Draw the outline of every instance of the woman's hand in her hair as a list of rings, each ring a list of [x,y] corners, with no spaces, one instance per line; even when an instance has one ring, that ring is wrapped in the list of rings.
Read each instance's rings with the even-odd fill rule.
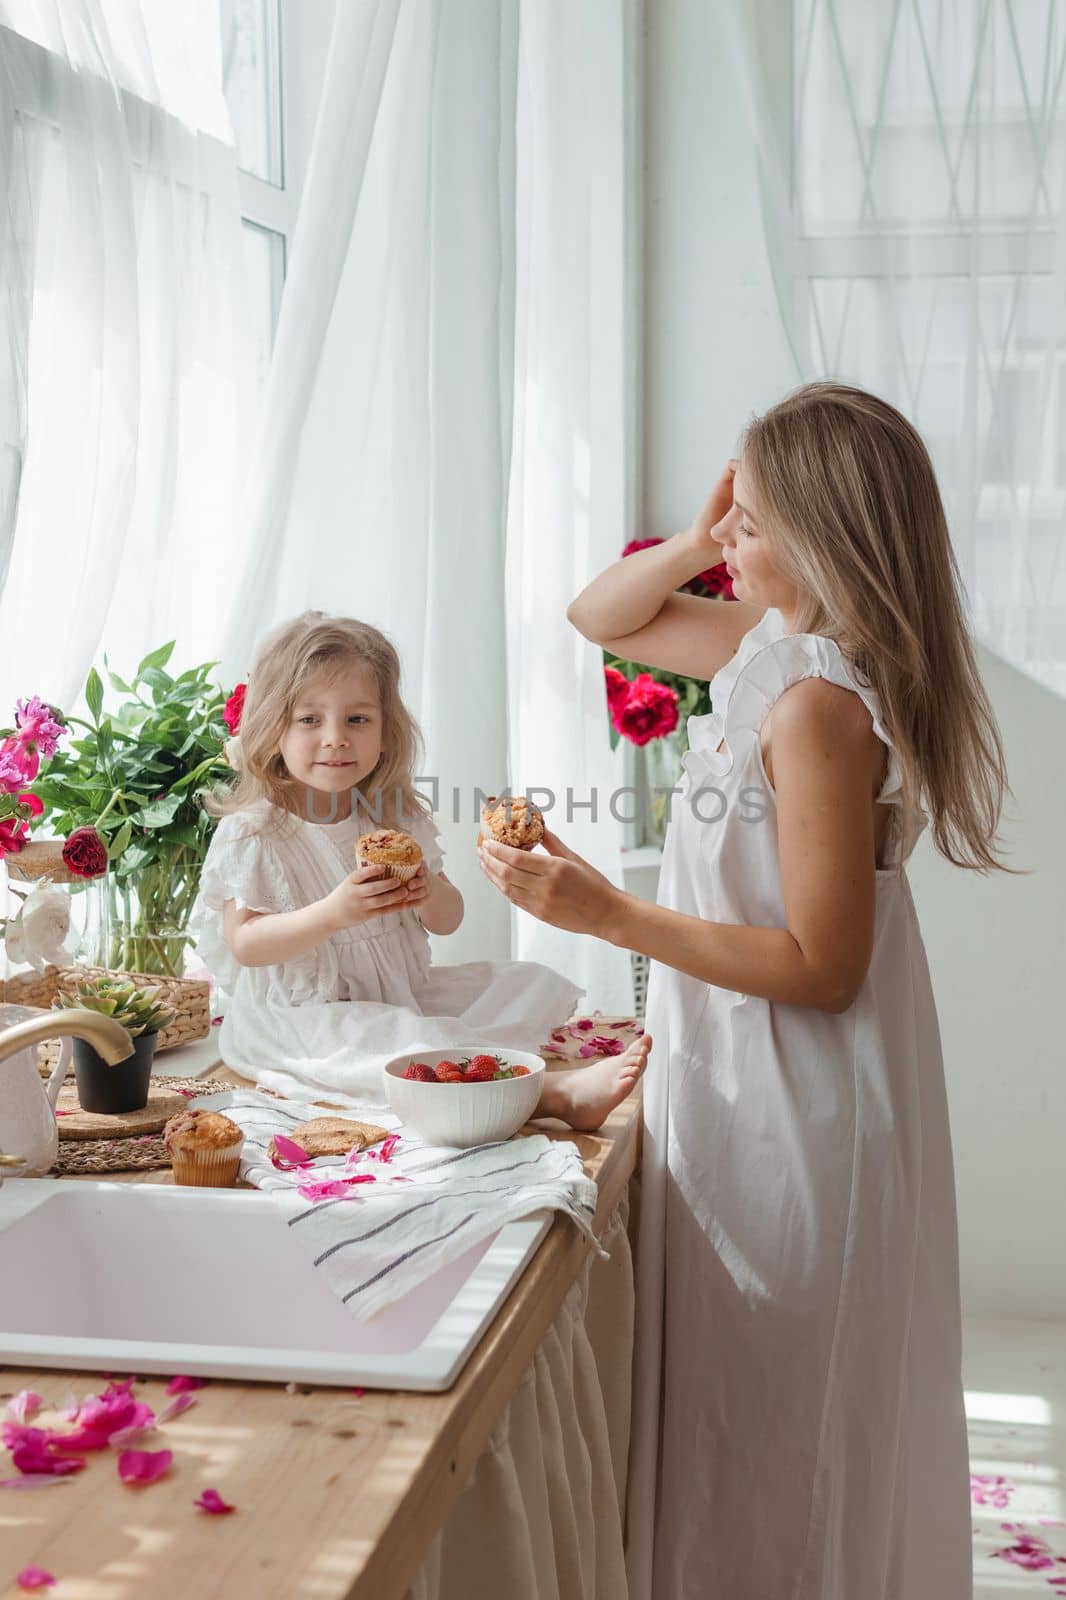
[[[738,462],[732,458],[727,464],[704,506],[693,522],[689,530],[690,541],[706,556],[704,570],[720,563],[724,558],[720,542],[716,535],[716,531],[729,515],[740,516],[735,510],[733,499],[733,484]]]

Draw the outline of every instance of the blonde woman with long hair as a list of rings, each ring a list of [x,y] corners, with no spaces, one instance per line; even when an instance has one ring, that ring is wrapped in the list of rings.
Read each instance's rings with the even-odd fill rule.
[[[218,1040],[225,1063],[269,1088],[287,1092],[328,1091],[330,1099],[370,1106],[383,1105],[382,1066],[406,1051],[536,1049],[571,1012],[582,990],[553,970],[537,963],[481,961],[439,966],[432,963],[428,934],[448,935],[461,924],[462,895],[445,874],[438,830],[413,778],[421,735],[400,693],[400,663],[394,646],[380,631],[356,619],[310,610],[276,627],[261,643],[248,678],[238,736],[226,749],[237,780],[205,798],[205,808],[220,819],[206,855],[194,917],[200,955],[231,997]],[[649,1043],[639,1038],[623,1055],[596,1063],[592,1072],[575,1070],[546,1074],[538,1115],[555,1115],[580,1128],[595,1128],[642,1073]],[[412,835],[423,851],[419,870],[405,884],[355,860],[359,835],[392,827]]]
[[[607,569],[570,606],[579,631],[626,659],[710,680],[711,714],[689,721],[690,751],[666,838],[657,907],[621,893],[551,835],[546,856],[523,859],[494,842],[482,846],[484,868],[514,903],[557,925],[596,935],[652,958],[647,1022],[655,1042],[646,1079],[633,1430],[626,1523],[632,1600],[962,1600],[971,1593],[972,1558],[961,1349],[956,1202],[940,1037],[927,960],[904,867],[926,826],[937,851],[963,870],[1011,870],[996,859],[996,831],[1007,783],[1001,741],[974,659],[943,507],[928,454],[914,428],[891,406],[857,389],[823,382],[800,389],[753,423],[694,526]],[[725,559],[733,576],[733,605],[675,592],[697,573]]]

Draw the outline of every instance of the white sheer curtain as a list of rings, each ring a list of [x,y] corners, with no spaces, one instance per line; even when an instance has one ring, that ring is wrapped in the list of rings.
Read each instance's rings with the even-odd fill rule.
[[[0,564],[0,639],[0,721],[11,721],[15,697],[38,693],[71,709],[101,646],[119,672],[130,671],[149,649],[176,636],[183,665],[210,656],[233,577],[234,530],[242,461],[242,421],[249,399],[236,164],[222,92],[217,0],[187,0],[179,10],[159,0],[64,0],[62,7],[33,0],[0,0]]]
[[[615,881],[620,871],[620,823],[630,804],[615,797],[616,771],[606,735],[602,652],[582,639],[566,621],[564,608],[593,575],[614,561],[635,523],[637,415],[633,361],[639,344],[635,307],[636,237],[634,180],[636,7],[630,0],[536,0],[523,8],[518,111],[516,405],[507,534],[507,601],[511,767],[517,788],[540,786],[555,800],[549,826]],[[583,940],[582,959],[589,1004],[625,1014],[633,1006],[629,959],[608,945]],[[515,952],[566,970],[573,957],[574,937],[516,912]]]
[[[877,0],[848,8],[823,0],[761,0],[732,8],[762,161],[767,239],[799,377],[833,376],[871,388],[900,406],[920,428],[934,455],[978,638],[1039,681],[1066,695],[1066,9],[1050,0],[986,0],[970,6],[932,0],[913,6]]]
[[[575,61],[566,45],[578,42],[564,7],[485,1],[381,0],[338,9],[247,501],[248,567],[235,589],[225,660],[231,677],[243,675],[258,636],[275,621],[307,607],[352,613],[388,632],[405,662],[405,692],[426,733],[428,778],[435,778],[449,871],[468,897],[467,922],[440,952],[444,960],[509,951],[509,910],[477,868],[475,795],[564,777],[586,799],[589,782],[610,782],[601,672],[593,650],[574,647],[563,615],[566,601],[625,538],[625,435],[609,412],[622,364],[623,325],[610,313],[619,291],[607,290],[593,358],[588,326],[601,247],[570,238],[596,211],[617,232],[623,129],[621,88],[623,8],[604,3],[580,42],[592,55]],[[588,985],[590,1003],[623,1008],[629,995],[627,957],[570,938],[552,961]],[[581,140],[571,149],[572,190],[555,206],[532,201],[532,188],[564,158],[542,144],[541,125],[564,111]],[[611,822],[594,830],[561,829],[617,879],[620,830]],[[537,459],[530,401],[539,391],[551,422],[551,449]],[[526,594],[511,586],[505,615],[505,564],[521,573],[535,547],[539,575]],[[571,664],[563,696],[543,664],[564,649]],[[532,923],[518,937],[520,954],[551,959]],[[508,513],[513,421],[520,514]],[[555,356],[569,335],[579,338],[570,371]],[[524,318],[515,356],[516,279]],[[596,481],[595,540],[588,530],[592,481]],[[545,690],[526,699],[525,679]]]

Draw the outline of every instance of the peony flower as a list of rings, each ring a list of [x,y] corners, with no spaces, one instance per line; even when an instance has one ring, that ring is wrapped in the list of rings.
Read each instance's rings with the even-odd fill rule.
[[[16,722],[22,742],[34,744],[41,755],[49,757],[55,754],[58,740],[66,730],[66,723],[62,712],[41,700],[39,696],[34,696],[29,699],[16,702]]]
[[[26,896],[17,916],[7,920],[4,938],[8,956],[14,963],[31,965],[41,972],[48,964],[69,965],[71,957],[64,944],[70,927],[71,905],[69,894],[46,877],[35,882]]]
[[[69,871],[78,877],[93,878],[101,875],[107,870],[108,854],[106,842],[95,828],[85,825],[74,830],[67,839],[62,849],[62,858]]]
[[[242,716],[247,685],[243,683],[238,685],[226,701],[223,711],[223,718],[232,736],[237,734]]]
[[[641,540],[632,540],[625,545],[621,553],[623,559],[643,549],[659,545],[665,542],[660,538],[652,538]]]
[[[27,822],[13,819],[0,820],[0,855],[19,853],[29,840],[29,826]]]
[[[605,667],[605,674],[608,708],[612,716],[621,709],[629,695],[630,684],[628,678],[615,668]]]
[[[8,764],[4,771],[10,771],[12,762],[19,773],[18,785],[30,783],[37,777],[40,765],[39,754],[34,746],[26,742],[18,733],[7,737],[0,741],[0,758],[5,759]]]
[[[732,579],[723,562],[701,572],[695,581],[704,588],[713,596],[721,596],[723,600],[730,601],[735,599],[733,588]]]
[[[617,731],[636,745],[642,746],[673,731],[678,725],[678,698],[676,692],[668,686],[659,683],[647,673],[641,673],[632,682],[627,700],[610,718]]]

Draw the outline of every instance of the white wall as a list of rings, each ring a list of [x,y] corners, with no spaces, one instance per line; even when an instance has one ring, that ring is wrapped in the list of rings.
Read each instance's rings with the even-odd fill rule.
[[[923,838],[912,860],[911,881],[930,961],[941,1021],[956,1160],[964,1307],[968,1315],[1066,1318],[1066,1071],[1061,998],[1066,989],[1066,804],[1066,704],[983,651],[980,665],[1006,743],[1014,799],[1002,831],[1010,865],[1037,869],[1032,878],[981,877],[952,867]],[[703,501],[751,411],[764,409],[794,384],[763,251],[754,165],[730,60],[722,45],[720,9],[697,0],[646,0],[645,111],[646,140],[644,533],[664,536],[686,524]]]

